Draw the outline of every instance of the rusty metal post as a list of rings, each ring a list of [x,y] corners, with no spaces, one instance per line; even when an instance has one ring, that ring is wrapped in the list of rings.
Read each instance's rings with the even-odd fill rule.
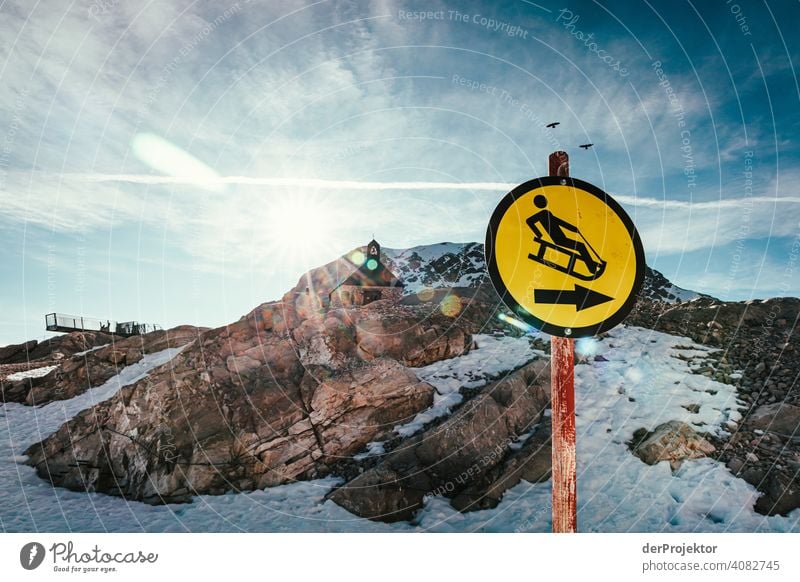
[[[577,529],[576,504],[576,442],[574,380],[574,339],[551,336],[551,393],[552,437],[552,528],[554,533],[575,533]],[[569,158],[565,151],[555,151],[549,157],[549,172],[551,176],[569,176]]]

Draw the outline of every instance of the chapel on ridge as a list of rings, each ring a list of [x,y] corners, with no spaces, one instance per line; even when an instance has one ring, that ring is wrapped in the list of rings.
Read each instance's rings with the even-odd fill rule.
[[[364,259],[360,266],[331,290],[329,295],[330,305],[336,307],[362,306],[381,299],[392,299],[399,300],[402,295],[404,284],[391,270],[384,265],[381,256],[381,245],[374,239],[367,244]]]

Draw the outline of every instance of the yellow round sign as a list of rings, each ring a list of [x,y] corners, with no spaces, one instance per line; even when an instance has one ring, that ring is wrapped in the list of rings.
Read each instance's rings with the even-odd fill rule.
[[[486,237],[487,266],[492,282],[505,303],[521,318],[542,331],[562,337],[583,337],[597,334],[618,325],[631,310],[643,281],[645,268],[644,253],[640,238],[630,218],[616,201],[600,189],[586,182],[568,177],[545,177],[524,183],[505,196],[492,215]]]

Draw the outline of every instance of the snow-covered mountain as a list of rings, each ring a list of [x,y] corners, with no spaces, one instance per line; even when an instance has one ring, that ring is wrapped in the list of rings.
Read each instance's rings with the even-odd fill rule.
[[[483,243],[457,243],[445,242],[437,244],[418,246],[407,249],[383,249],[387,265],[406,285],[405,294],[417,293],[425,288],[466,287],[477,287],[486,279],[486,271]]]
[[[486,269],[483,244],[474,242],[464,243],[443,242],[437,244],[418,246],[406,249],[396,249],[384,248],[383,251],[387,265],[406,285],[405,294],[417,293],[425,288],[431,289],[453,287],[477,287],[488,280]],[[646,299],[669,303],[693,301],[700,298],[709,296],[676,286],[657,270],[647,267],[641,296]]]

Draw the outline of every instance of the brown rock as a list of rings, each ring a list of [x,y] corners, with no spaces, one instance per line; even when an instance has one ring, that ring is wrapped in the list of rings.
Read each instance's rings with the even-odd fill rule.
[[[516,485],[522,480],[532,483],[542,482],[551,478],[551,436],[549,421],[543,423],[519,450],[509,455],[503,463],[487,474],[483,482],[472,485],[454,497],[451,504],[461,512],[493,508],[498,505],[506,491]]]
[[[491,487],[493,496],[498,499],[513,480],[515,469],[520,479],[523,471],[519,462],[507,465],[508,471],[498,471],[504,481],[493,488],[496,480],[486,476],[503,463],[513,439],[540,417],[549,400],[549,363],[545,360],[538,360],[515,372],[506,379],[486,387],[479,395],[469,401],[448,420],[407,441],[376,467],[364,473],[332,493],[331,498],[339,505],[360,516],[383,521],[408,520],[422,505],[426,495],[458,496],[463,490],[469,495],[481,494]],[[530,471],[537,472],[532,464]]]
[[[756,501],[755,509],[760,513],[766,515],[787,515],[800,506],[800,485],[797,480],[782,474],[777,471],[771,471],[767,477],[764,486],[765,494]]]
[[[380,357],[391,357],[411,367],[420,367],[444,359],[458,356],[468,352],[472,344],[471,336],[463,328],[453,325],[452,320],[441,315],[433,315],[420,322],[415,311],[395,311],[389,314],[380,311],[383,301],[379,301],[365,308],[356,325],[356,340],[359,355],[365,359]]]
[[[750,427],[789,436],[800,436],[800,406],[778,402],[773,404],[765,405],[759,407],[747,418],[746,422]]]
[[[664,460],[669,461],[673,470],[678,469],[684,460],[702,458],[715,451],[715,447],[687,424],[679,421],[669,421],[658,426],[644,437],[634,449],[634,453],[647,464],[653,465]]]

